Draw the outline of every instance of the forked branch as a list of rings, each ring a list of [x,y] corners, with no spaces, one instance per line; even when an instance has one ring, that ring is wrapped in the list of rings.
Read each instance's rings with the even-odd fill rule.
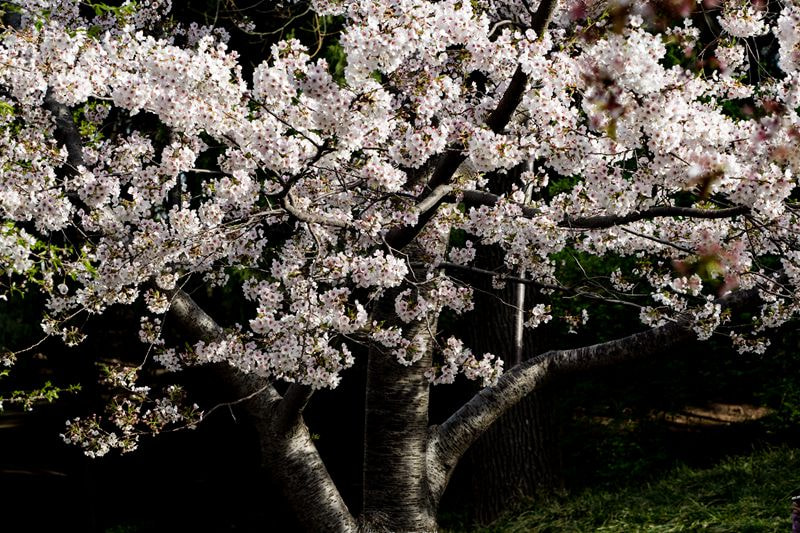
[[[439,160],[424,191],[417,197],[415,209],[419,214],[417,223],[411,226],[398,226],[391,229],[385,236],[385,241],[390,248],[401,251],[415,238],[434,215],[441,204],[445,202],[447,196],[436,194],[452,183],[453,177],[466,158],[463,145],[448,146],[448,149]],[[498,104],[486,120],[486,125],[495,133],[502,133],[522,99],[528,82],[528,75],[518,66]],[[540,38],[550,22],[557,0],[542,0],[532,18],[532,28]],[[424,203],[425,209],[420,209]]]

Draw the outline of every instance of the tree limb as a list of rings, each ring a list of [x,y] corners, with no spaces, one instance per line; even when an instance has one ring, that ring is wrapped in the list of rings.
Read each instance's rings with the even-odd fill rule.
[[[439,187],[448,185],[461,164],[466,158],[463,152],[463,146],[457,146],[449,149],[439,160],[429,180],[426,189],[416,198],[416,205],[426,204],[428,208],[423,211],[418,209],[418,216],[417,223],[411,226],[407,225],[395,226],[388,231],[384,239],[390,249],[402,250],[419,234],[427,223],[435,214],[438,208],[447,199],[446,195],[440,197],[434,202],[425,202],[430,191],[435,191]]]
[[[484,205],[491,207],[497,204],[500,200],[500,196],[492,193],[474,190],[467,190],[462,193],[462,200],[467,206]],[[537,209],[525,206],[520,206],[524,217],[529,218],[533,218],[541,214],[541,211]]]
[[[224,381],[232,385],[237,396],[243,398],[250,397],[243,404],[253,421],[260,440],[262,457],[277,480],[281,485],[300,523],[309,531],[325,531],[355,533],[358,528],[355,520],[330,476],[314,444],[308,429],[302,420],[301,413],[311,393],[311,388],[302,385],[291,386],[283,399],[266,378],[220,365],[217,369]],[[189,334],[207,341],[218,339],[225,331],[183,290],[172,292],[170,313]]]
[[[293,195],[288,191],[283,199],[283,207],[290,215],[299,220],[304,222],[336,227],[343,228],[348,228],[352,226],[346,221],[336,219],[319,214],[306,212],[299,209],[293,204]]]
[[[695,252],[692,249],[657,237],[634,231],[627,228],[620,228],[623,232],[666,246],[671,247],[680,251],[684,252],[688,254],[692,254]]]
[[[74,123],[71,110],[65,105],[57,101],[52,94],[52,89],[48,88],[44,98],[44,107],[55,117],[56,132],[62,138],[58,139],[66,146],[68,154],[67,163],[73,172],[78,166],[82,166],[84,162],[82,150],[83,148],[80,134]]]
[[[563,350],[553,350],[539,355],[515,366],[501,377],[496,385],[484,388],[439,426],[434,426],[430,429],[428,452],[428,468],[433,498],[440,498],[456,465],[464,453],[493,422],[525,396],[556,376],[572,372],[589,370],[622,362],[650,357],[680,342],[695,337],[689,321],[681,321],[654,328],[618,339],[585,347]],[[755,289],[731,294],[719,300],[726,308],[739,308],[757,301],[758,293]]]
[[[310,386],[294,383],[289,386],[277,408],[272,426],[277,433],[282,433],[287,431],[299,422],[303,411],[314,392]]]
[[[575,292],[572,288],[563,286],[543,283],[532,279],[525,278],[472,266],[459,264],[450,262],[441,262],[437,265],[442,268],[460,270],[493,277],[497,278],[501,280],[526,285],[530,285],[541,289],[571,292]]]
[[[518,66],[497,106],[490,114],[485,123],[494,133],[502,133],[522,99],[528,80],[528,75]],[[428,197],[428,192],[450,184],[454,175],[465,158],[464,146],[459,143],[448,148],[437,164],[425,190],[418,197],[416,203],[420,206]],[[396,226],[388,231],[384,240],[391,249],[401,250],[415,238],[434,215],[439,207],[447,198],[443,195],[434,202],[426,203],[427,210],[419,210],[418,222],[412,226]],[[532,19],[532,28],[540,38],[552,17],[557,0],[542,0]]]
[[[590,217],[568,217],[558,224],[562,227],[577,229],[604,229],[642,220],[649,220],[664,217],[680,217],[704,219],[713,219],[730,218],[748,214],[751,210],[746,206],[738,206],[720,209],[708,209],[672,206],[655,206],[644,210],[632,212],[626,215],[606,215]],[[462,193],[462,199],[466,205],[478,205],[495,206],[501,197],[492,193],[481,191],[469,190]],[[539,210],[531,207],[521,206],[525,218],[533,218],[541,214]]]
[[[641,211],[637,211],[624,216],[610,215],[580,218],[567,218],[560,225],[566,227],[581,229],[602,229],[625,224],[641,220],[647,220],[662,217],[680,217],[706,219],[732,218],[750,213],[750,208],[746,206],[739,206],[721,209],[706,209],[672,206],[657,206]]]
[[[170,314],[179,324],[182,329],[192,337],[207,342],[219,339],[223,335],[224,331],[222,327],[218,325],[214,319],[209,315],[183,290],[175,290],[170,296]]]
[[[542,39],[545,30],[549,24],[552,18],[554,10],[557,4],[557,0],[542,0],[531,20],[531,28],[537,36],[538,39]]]

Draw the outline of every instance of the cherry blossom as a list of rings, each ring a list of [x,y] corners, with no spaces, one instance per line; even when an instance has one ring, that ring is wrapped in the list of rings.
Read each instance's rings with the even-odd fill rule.
[[[127,3],[101,18],[83,18],[77,2],[20,2],[23,17],[0,36],[0,270],[7,278],[0,290],[40,290],[47,300],[43,331],[75,345],[83,338],[74,317],[102,314],[113,305],[130,306],[142,314],[139,331],[143,351],[171,372],[203,363],[225,363],[241,371],[316,388],[336,387],[364,344],[411,368],[432,351],[427,377],[434,383],[450,383],[459,375],[493,384],[501,376],[504,354],[475,356],[459,338],[442,336],[436,326],[440,313],[473,313],[472,290],[453,274],[457,268],[492,277],[492,284],[532,283],[548,298],[568,290],[578,297],[602,297],[562,280],[564,257],[571,254],[626,261],[603,275],[603,294],[637,307],[645,326],[687,322],[700,340],[728,330],[720,298],[755,288],[764,300],[755,333],[782,325],[799,312],[797,175],[799,171],[798,8],[790,4],[771,14],[747,2],[726,2],[712,15],[725,32],[710,48],[699,47],[700,32],[688,11],[678,13],[666,29],[653,23],[653,6],[620,2],[563,2],[551,24],[538,33],[531,26],[537,3],[400,0],[358,1],[311,1],[317,14],[336,16],[343,30],[332,38],[347,59],[341,76],[301,39],[275,40],[249,74],[224,30],[197,25],[160,27],[171,2]],[[164,332],[175,297],[185,287],[234,290],[253,304],[248,319],[192,346],[170,345]],[[65,439],[92,443],[87,454],[134,447],[133,428],[150,425],[158,430],[184,420],[171,404],[157,401],[148,408],[120,402],[110,421],[129,439],[103,432],[100,418],[72,424]],[[749,80],[747,39],[772,33],[778,41],[778,72]],[[533,328],[557,318],[574,328],[589,319],[585,308],[562,311],[542,300],[523,308],[525,325]],[[499,271],[480,271],[477,258],[490,246],[504,256]],[[763,350],[765,342],[732,332],[733,344],[742,349]],[[390,308],[392,322],[375,316]]]

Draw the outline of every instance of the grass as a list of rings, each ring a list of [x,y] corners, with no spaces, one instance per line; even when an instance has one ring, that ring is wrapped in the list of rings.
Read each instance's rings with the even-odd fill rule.
[[[683,466],[650,483],[613,490],[589,489],[577,494],[565,494],[529,504],[529,508],[502,518],[490,527],[478,530],[482,533],[577,532],[631,533],[638,532],[664,533],[697,531],[746,533],[781,532],[791,531],[789,495],[800,486],[800,449],[782,447],[757,451],[750,455],[729,457],[711,468],[695,469]]]

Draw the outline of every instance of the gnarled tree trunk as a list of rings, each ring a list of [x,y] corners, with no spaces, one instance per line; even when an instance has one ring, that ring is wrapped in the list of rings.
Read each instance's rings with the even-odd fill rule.
[[[219,380],[230,388],[242,404],[259,438],[262,459],[277,483],[281,486],[298,521],[308,531],[327,531],[339,533],[355,533],[358,529],[356,522],[327,471],[302,417],[302,412],[311,395],[311,390],[304,386],[293,384],[282,397],[270,382],[258,376],[219,366],[216,373]],[[172,295],[171,314],[189,335],[197,339],[213,340],[223,335],[223,329],[184,292],[178,290]]]

